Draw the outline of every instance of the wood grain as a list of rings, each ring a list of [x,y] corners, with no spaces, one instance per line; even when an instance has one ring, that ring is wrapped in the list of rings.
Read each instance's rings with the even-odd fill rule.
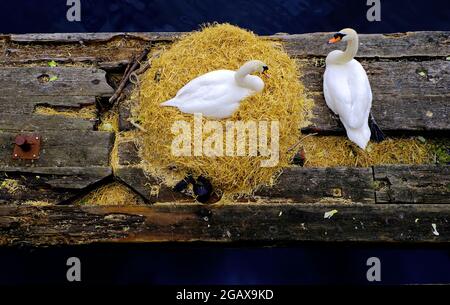
[[[0,108],[2,112],[0,114],[14,114],[18,115],[27,114],[32,114],[37,106],[46,106],[58,109],[75,109],[96,104],[95,103],[95,96],[48,96],[30,95],[21,96],[14,95],[10,96],[0,96]],[[23,88],[19,89],[23,91]]]
[[[435,204],[437,203],[450,204],[450,166],[441,166],[378,166],[374,167],[374,175],[375,179],[378,183],[378,187],[376,193],[377,202],[382,203],[424,203]]]
[[[17,167],[26,166],[49,167],[72,167],[95,166],[109,166],[109,157],[115,134],[107,132],[103,132],[76,130],[66,130],[62,129],[55,131],[51,130],[39,131],[42,141],[41,152],[39,160],[30,165],[30,161],[12,160],[12,144],[17,133],[5,132],[0,132],[0,166],[10,166]]]
[[[195,202],[194,198],[172,190],[172,188],[164,184],[162,180],[145,173],[143,169],[136,167],[120,167],[115,172],[115,176],[150,203],[163,202]]]
[[[64,115],[31,115],[25,116],[22,114],[0,114],[0,132],[10,132],[14,133],[21,132],[41,132],[50,131],[59,132],[63,137],[64,135],[63,129],[65,131],[83,130],[84,131],[93,130],[96,122],[95,120],[82,119],[62,116]]]
[[[450,32],[442,31],[426,31],[422,32],[413,32],[386,34],[359,34],[361,43],[360,52],[360,57],[385,57],[389,58],[410,57],[444,57],[450,55]],[[180,32],[162,32],[158,33],[150,32],[141,32],[139,33],[64,33],[42,34],[13,34],[8,36],[8,41],[19,43],[52,43],[56,42],[61,43],[103,43],[118,38],[133,39],[156,42],[171,42],[181,36],[187,34]],[[280,35],[266,36],[266,39],[282,41],[289,55],[298,57],[325,56],[330,52],[330,48],[327,44],[328,39],[335,33],[333,31],[328,33],[314,33],[287,35]]]
[[[273,187],[265,187],[254,194],[268,200],[274,200],[298,202],[314,202],[326,199],[329,202],[344,200],[363,203],[375,203],[372,168],[305,168],[297,167],[285,169]]]
[[[360,45],[358,53],[358,58],[387,58],[422,57],[439,57],[444,58],[450,54],[450,32],[440,31],[425,32],[415,32],[384,34],[359,34],[360,41]],[[329,33],[313,33],[290,35],[280,35],[274,36],[280,39],[283,43],[287,52],[292,56],[297,57],[326,57],[330,51],[336,48],[344,48],[345,44],[329,45],[327,43],[334,33]]]
[[[113,94],[112,88],[107,84],[104,71],[94,68],[66,67],[0,67],[0,96],[33,96],[37,95],[42,96],[106,96]],[[45,77],[49,78],[56,77],[54,81],[44,81]]]
[[[7,185],[14,182],[13,187],[0,187],[0,203],[5,204],[15,203],[19,204],[30,201],[56,204],[72,199],[93,185],[112,175],[109,160],[114,138],[114,133],[94,131],[96,120],[89,120],[61,115],[42,115],[34,113],[37,106],[45,106],[57,109],[79,109],[85,106],[95,104],[96,97],[111,94],[113,90],[107,83],[104,71],[92,68],[58,67],[9,67],[0,69],[0,184]],[[33,161],[13,160],[12,155],[14,138],[19,134],[31,134],[40,136],[42,145],[39,159]],[[45,74],[48,78],[55,76],[56,80],[45,82],[38,77]]]
[[[249,200],[254,201],[258,199],[268,201],[295,202],[317,202],[323,200],[330,202],[338,202],[343,200],[362,203],[375,203],[373,173],[371,168],[307,168],[295,167],[286,168],[273,187],[265,187],[255,192],[254,196],[247,197],[242,200]],[[143,169],[139,167],[140,159],[136,148],[132,142],[124,142],[119,144],[119,168],[115,171],[116,176],[150,202],[172,202],[176,200],[183,202],[194,202],[193,198],[176,192],[164,185],[161,180],[144,173]],[[159,192],[152,191],[152,187]]]
[[[0,206],[0,244],[12,246],[23,245],[43,246],[73,244],[88,244],[102,242],[128,243],[157,242],[190,242],[194,241],[211,242],[261,242],[270,244],[302,241],[341,242],[392,242],[415,243],[419,242],[448,243],[450,228],[450,206],[434,205],[383,205],[287,204],[242,204],[218,205],[206,207],[193,204],[158,204],[151,206],[129,206],[125,207],[109,206],[46,206],[42,207],[24,206]],[[338,211],[331,219],[324,219],[324,213],[334,209]],[[439,236],[433,235],[432,224],[436,225]]]
[[[436,60],[423,62],[399,61],[395,62],[385,61],[361,61],[367,72],[373,91],[373,102],[372,111],[380,127],[386,131],[418,131],[422,130],[435,131],[450,130],[450,121],[449,117],[450,109],[450,73],[450,61]],[[315,66],[313,61],[301,61],[303,75],[301,79],[307,90],[308,96],[314,100],[315,106],[313,110],[314,118],[311,120],[312,124],[306,128],[326,132],[338,132],[343,130],[338,121],[326,105],[322,92],[323,74],[326,68]],[[427,73],[422,77],[421,72]]]
[[[50,204],[57,204],[71,199],[77,196],[87,188],[112,175],[112,170],[108,167],[64,167],[60,168],[50,167],[24,167],[22,168],[0,167],[0,204],[9,204],[29,202],[46,202]],[[12,182],[14,187],[6,187]]]
[[[138,39],[148,41],[172,41],[181,35],[186,34],[181,32],[129,32],[125,33],[115,32],[105,32],[101,33],[52,33],[44,34],[46,33],[38,34],[11,34],[9,38],[11,42],[29,43],[58,42],[62,43],[73,42],[75,43],[86,42],[90,43],[95,42],[103,43],[113,39],[119,38]]]

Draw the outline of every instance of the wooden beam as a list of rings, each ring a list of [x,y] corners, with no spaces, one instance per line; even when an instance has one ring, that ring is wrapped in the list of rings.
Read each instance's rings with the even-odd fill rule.
[[[130,58],[150,42],[159,43],[170,43],[186,33],[60,33],[56,34],[30,34],[6,35],[4,56],[0,56],[1,61],[10,64],[21,64],[39,62],[46,62],[54,60],[60,63],[78,63],[95,64],[105,69],[115,69],[126,66]],[[407,33],[385,34],[360,34],[361,42],[359,53],[359,58],[370,58],[374,59],[381,58],[391,59],[400,58],[439,58],[443,59],[450,54],[450,47],[449,42],[450,32],[409,32]],[[326,42],[332,33],[309,33],[305,34],[265,36],[265,38],[283,43],[286,50],[291,56],[298,58],[325,57],[335,47],[328,46]],[[112,44],[119,39],[125,42],[119,47],[113,45],[109,48],[98,48],[99,44],[105,45]],[[26,44],[39,44],[41,48],[27,48]],[[64,49],[65,45],[70,47],[70,52]],[[54,46],[55,43],[60,45],[59,48]],[[338,48],[344,48],[342,43]],[[133,42],[130,46],[126,42]]]
[[[386,131],[418,131],[422,130],[433,131],[450,130],[450,121],[448,115],[450,111],[450,76],[447,72],[450,68],[450,61],[435,60],[423,62],[399,61],[362,61],[362,65],[366,68],[373,92],[373,102],[372,111],[380,127]],[[306,88],[307,95],[314,100],[315,106],[313,110],[314,118],[311,120],[312,124],[306,128],[326,132],[338,132],[343,131],[336,118],[327,107],[322,93],[324,66],[317,66],[314,62],[307,60],[301,60],[302,81]]]
[[[119,167],[114,173],[115,177],[124,183],[137,193],[147,200],[149,203],[164,202],[195,202],[194,198],[172,190],[172,188],[165,185],[162,180],[145,173],[142,168],[134,167]]]
[[[37,131],[42,139],[41,152],[39,160],[35,160],[32,165],[29,161],[13,160],[12,156],[14,138],[19,132],[0,132],[0,166],[4,166],[19,167],[24,166],[51,167],[71,167],[94,166],[109,166],[109,157],[114,139],[114,134],[109,132],[86,131],[80,130],[64,130],[64,126],[61,126],[61,130],[51,130]]]
[[[450,204],[450,166],[446,165],[440,166],[399,166],[378,166],[374,167],[374,175],[377,185],[376,198],[378,203],[411,203],[432,204],[437,203]]]
[[[94,68],[66,67],[0,67],[0,96],[60,96],[107,96],[112,95],[113,89],[107,84],[104,71]]]
[[[29,115],[25,116],[22,114],[15,114],[8,113],[4,114],[0,114],[0,132],[32,132],[51,131],[55,132],[59,131],[60,134],[66,131],[82,130],[87,131],[92,131],[96,122],[95,120],[82,119],[69,117],[65,117],[64,115]]]
[[[348,167],[336,168],[312,168],[292,167],[284,170],[273,187],[265,187],[255,192],[254,196],[251,196],[243,200],[258,200],[289,202],[317,202],[325,200],[329,202],[343,202],[341,201],[368,203],[375,203],[375,190],[373,180],[373,173],[371,168],[352,168]],[[172,202],[177,200],[181,202],[194,202],[192,197],[175,192],[170,188],[164,185],[162,181],[144,172],[140,165],[140,159],[136,146],[130,141],[120,143],[118,148],[119,158],[119,167],[115,172],[116,176],[150,202]]]
[[[77,196],[87,188],[112,175],[109,160],[114,138],[114,133],[94,131],[95,121],[61,115],[40,115],[34,113],[37,106],[47,106],[59,109],[77,109],[89,105],[94,105],[96,97],[113,93],[112,88],[107,84],[104,71],[92,68],[56,67],[16,67],[14,68],[0,68],[0,140],[0,203],[45,202],[55,204],[63,202]],[[33,161],[12,159],[14,138],[19,134],[38,134],[41,138],[41,149],[39,159]],[[47,75],[46,80],[38,77],[42,75]],[[58,78],[50,81],[53,76]]]
[[[450,54],[450,31],[444,31],[440,32],[438,31],[416,32],[385,34],[359,34],[360,42],[358,57],[363,58],[387,58],[391,59],[409,57],[437,57],[444,58]],[[337,47],[342,49],[346,46],[344,44],[329,46],[327,42],[334,32],[328,33],[313,33],[290,35],[280,35],[274,36],[280,39],[283,43],[287,52],[292,56],[300,58],[311,57],[326,57],[330,51]]]
[[[24,167],[22,168],[0,167],[0,204],[22,204],[25,202],[45,202],[49,204],[57,204],[69,200],[74,197],[79,195],[85,189],[112,175],[112,170],[108,167],[63,167],[59,168],[53,167]]]
[[[375,203],[375,187],[373,181],[373,173],[371,168],[286,168],[275,185],[271,187],[264,187],[256,191],[253,196],[247,196],[240,201],[292,202],[298,203],[319,202],[354,202]],[[115,176],[125,183],[148,201],[152,203],[181,202],[195,202],[194,198],[185,194],[179,193],[174,191],[165,185],[162,180],[145,173],[143,169],[139,167],[126,167],[119,167],[115,172]]]
[[[168,41],[172,41],[181,35],[186,34],[182,32],[126,32],[128,33],[120,32],[107,32],[103,33],[53,33],[45,34],[47,33],[37,34],[13,34],[9,35],[9,40],[13,42],[26,43],[51,43],[55,42],[64,43],[94,43],[94,42],[98,43],[110,41],[110,40],[119,38],[132,39],[136,39],[155,42]]]
[[[375,203],[373,177],[372,168],[352,168],[348,167],[336,168],[310,168],[294,167],[285,169],[273,187],[265,187],[255,193],[256,196],[264,198],[266,200],[272,200],[298,202],[309,202],[324,201],[333,202],[345,200],[354,202],[369,203]]]
[[[384,34],[360,34],[360,38],[361,44],[359,53],[361,57],[367,57],[378,58],[383,57],[388,58],[411,57],[446,57],[450,52],[450,32],[442,31],[425,31],[423,32],[415,32]],[[97,43],[106,42],[114,39],[121,38],[132,40],[139,40],[155,42],[170,42],[187,33],[177,32],[142,32],[138,33],[65,33],[43,34],[12,34],[7,37],[9,41],[19,43],[84,43]],[[282,41],[287,51],[291,56],[300,57],[309,57],[313,56],[322,57],[327,55],[330,51],[330,47],[326,43],[331,35],[335,33],[312,33],[288,35],[280,35],[266,36],[267,39]]]
[[[269,244],[304,241],[351,242],[393,242],[414,243],[419,242],[450,243],[450,206],[434,205],[372,205],[354,204],[350,205],[320,204],[267,204],[237,204],[204,206],[193,204],[160,204],[149,206],[16,206],[0,206],[0,245],[24,245],[41,246],[75,244],[88,244],[102,242],[125,243],[168,242],[189,242],[193,241],[212,242],[263,242]],[[325,219],[324,214],[332,210],[338,211],[329,219]],[[436,226],[437,232],[433,232],[432,224]]]
[[[252,196],[244,199],[250,201],[261,200],[275,202],[294,202],[299,203],[326,202],[395,203],[450,203],[450,183],[449,177],[450,166],[440,165],[391,165],[365,168],[347,167],[315,168],[294,167],[286,168],[273,186],[260,188]],[[173,191],[160,180],[144,172],[140,165],[141,160],[133,141],[120,142],[118,149],[119,168],[114,172],[118,178],[150,202],[194,202],[193,198]]]
[[[20,96],[15,95],[11,96],[0,96],[0,104],[1,114],[32,114],[37,106],[45,106],[52,107],[56,109],[76,109],[95,104],[95,96],[32,96]]]

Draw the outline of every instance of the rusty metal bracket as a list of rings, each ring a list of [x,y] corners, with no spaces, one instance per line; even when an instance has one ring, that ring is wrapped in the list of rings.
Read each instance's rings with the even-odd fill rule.
[[[17,135],[14,141],[13,158],[15,160],[35,160],[39,159],[41,146],[41,137],[38,135]]]

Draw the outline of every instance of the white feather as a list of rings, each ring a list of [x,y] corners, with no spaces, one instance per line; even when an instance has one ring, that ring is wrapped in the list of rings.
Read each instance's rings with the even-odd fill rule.
[[[338,115],[346,130],[348,138],[362,149],[366,148],[371,136],[371,132],[368,124],[368,120],[372,104],[372,93],[369,81],[366,72],[359,62],[354,59],[352,59],[347,62],[343,63],[339,60],[345,56],[344,52],[336,50],[330,53],[327,58],[327,62],[323,85],[324,94],[327,105],[334,113]]]
[[[226,70],[219,70],[207,73],[194,79],[180,89],[174,98],[161,104],[161,106],[169,106],[176,107],[184,113],[192,114],[199,113],[206,117],[214,119],[221,119],[231,117],[239,107],[241,101],[251,95],[262,91],[264,87],[264,82],[259,77],[251,75],[245,75],[242,83],[236,82],[236,71]],[[254,72],[254,64],[248,72]]]

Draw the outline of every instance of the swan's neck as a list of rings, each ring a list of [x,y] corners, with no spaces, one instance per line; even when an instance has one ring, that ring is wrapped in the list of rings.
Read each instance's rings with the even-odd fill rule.
[[[338,55],[335,59],[335,62],[339,64],[344,64],[350,62],[356,55],[358,51],[359,44],[359,40],[357,35],[350,40],[348,41],[346,50]]]
[[[248,65],[243,65],[235,74],[235,80],[238,86],[248,89],[249,89],[258,93],[264,90],[264,84],[263,82],[259,77],[251,75],[249,75],[255,71],[253,71],[253,67]]]

